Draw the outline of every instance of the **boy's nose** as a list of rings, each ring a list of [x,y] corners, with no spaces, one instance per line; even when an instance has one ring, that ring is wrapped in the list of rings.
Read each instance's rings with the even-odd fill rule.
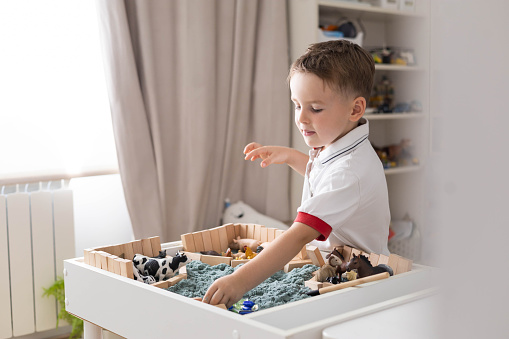
[[[297,116],[296,119],[298,123],[306,124],[310,122],[309,121],[308,112],[304,109],[300,111]]]

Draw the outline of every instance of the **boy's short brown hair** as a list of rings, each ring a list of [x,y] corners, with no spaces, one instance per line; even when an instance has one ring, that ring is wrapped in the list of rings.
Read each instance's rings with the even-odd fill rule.
[[[310,45],[305,54],[298,58],[292,65],[289,72],[288,81],[290,81],[293,75],[298,72],[307,73],[312,73],[324,80],[331,89],[337,90],[347,95],[363,96],[368,101],[372,90],[375,68],[372,56],[365,50],[359,46],[346,40],[334,40]]]

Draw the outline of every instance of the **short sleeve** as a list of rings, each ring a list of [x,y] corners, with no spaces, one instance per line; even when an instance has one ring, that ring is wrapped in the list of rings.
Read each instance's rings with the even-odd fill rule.
[[[314,196],[302,202],[301,206],[297,210],[298,214],[295,221],[305,224],[319,231],[321,235],[316,240],[323,241],[327,239],[332,231],[341,227],[355,212],[358,208],[360,201],[360,190],[358,177],[350,171],[340,170],[322,178],[321,183],[316,187]]]

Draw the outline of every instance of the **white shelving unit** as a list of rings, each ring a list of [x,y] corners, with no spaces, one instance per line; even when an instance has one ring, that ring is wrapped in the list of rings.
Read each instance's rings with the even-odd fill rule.
[[[379,147],[400,143],[402,139],[411,139],[413,150],[412,154],[419,159],[419,165],[391,168],[385,170],[389,192],[389,202],[393,219],[402,219],[407,213],[420,229],[424,228],[425,198],[424,170],[429,151],[429,21],[429,0],[417,0],[414,12],[375,7],[368,4],[353,1],[297,0],[289,0],[290,40],[291,59],[294,60],[304,53],[308,45],[318,41],[318,26],[332,24],[346,18],[356,24],[360,21],[364,30],[363,48],[369,49],[379,47],[393,47],[414,50],[416,64],[411,66],[384,64],[375,64],[375,85],[385,75],[391,79],[395,90],[394,103],[418,100],[422,105],[422,112],[365,114],[370,123],[370,142]],[[296,209],[300,204],[302,185],[302,178],[295,174],[292,179],[292,208]],[[295,127],[292,134],[292,146],[306,153],[308,149]]]

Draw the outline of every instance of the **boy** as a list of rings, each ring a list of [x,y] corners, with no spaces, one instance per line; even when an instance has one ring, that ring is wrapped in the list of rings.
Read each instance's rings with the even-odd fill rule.
[[[215,281],[206,293],[202,301],[213,304],[224,303],[228,307],[237,301],[248,291],[279,270],[296,255],[303,246],[315,239],[322,243],[318,247],[328,252],[335,246],[346,244],[368,252],[388,255],[387,242],[390,217],[386,182],[382,165],[367,138],[369,130],[368,122],[362,117],[373,85],[374,65],[372,57],[359,46],[343,40],[312,44],[305,54],[293,63],[288,77],[291,91],[291,98],[295,105],[295,122],[307,145],[312,148],[309,156],[291,148],[275,146],[263,146],[257,143],[249,143],[244,150],[246,160],[262,159],[261,166],[286,163],[305,178],[301,205],[298,209],[298,214],[292,226],[275,240],[254,259],[231,274]]]

